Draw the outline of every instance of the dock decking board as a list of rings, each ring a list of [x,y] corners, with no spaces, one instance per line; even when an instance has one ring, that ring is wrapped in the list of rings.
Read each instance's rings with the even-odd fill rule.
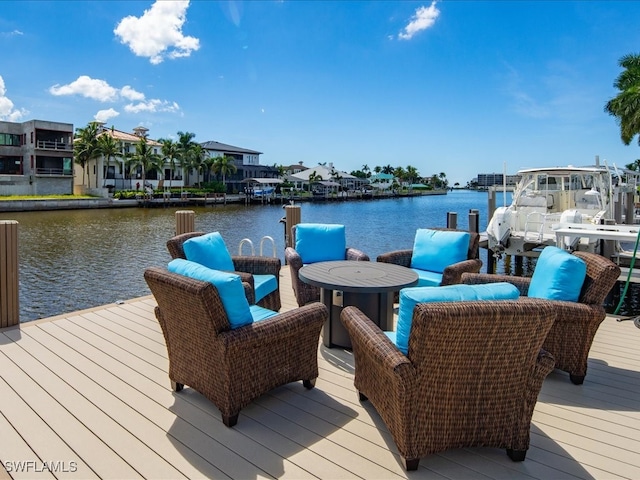
[[[24,324],[0,332],[0,462],[11,466],[20,461],[77,462],[78,472],[0,471],[2,478],[408,478],[387,427],[368,402],[360,403],[353,385],[353,357],[349,351],[324,348],[320,342],[318,353],[320,373],[315,389],[308,391],[298,382],[275,389],[241,411],[238,425],[231,430],[223,426],[218,409],[189,387],[177,394],[170,390],[167,374],[168,363],[163,335],[154,316],[154,298],[147,296],[117,305],[109,305]],[[640,331],[630,322],[619,322],[609,316],[600,328],[590,354],[588,374],[584,386],[573,386],[564,372],[554,371],[545,381],[533,418],[530,449],[523,463],[511,462],[503,450],[490,448],[455,449],[421,459],[419,471],[411,473],[410,478],[455,479],[549,479],[640,478]],[[297,307],[286,266],[280,276],[283,311]]]

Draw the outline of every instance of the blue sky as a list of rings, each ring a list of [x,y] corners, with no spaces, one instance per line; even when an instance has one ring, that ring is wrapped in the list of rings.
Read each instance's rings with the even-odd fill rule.
[[[126,132],[139,125],[147,127],[151,138],[176,138],[178,131],[194,132],[198,142],[213,140],[262,152],[261,163],[287,165],[301,161],[309,167],[327,161],[346,171],[379,165],[414,166],[424,176],[445,171],[450,182],[465,184],[478,173],[509,172],[525,167],[593,163],[595,156],[619,167],[640,158],[638,142],[624,146],[615,119],[604,113],[604,104],[617,93],[612,84],[620,71],[618,60],[627,53],[640,53],[640,2],[628,1],[370,1],[278,1],[262,0],[217,2],[198,0],[190,2],[153,1],[3,1],[0,10],[0,120],[23,121],[34,119],[67,122],[78,128],[97,118]]]

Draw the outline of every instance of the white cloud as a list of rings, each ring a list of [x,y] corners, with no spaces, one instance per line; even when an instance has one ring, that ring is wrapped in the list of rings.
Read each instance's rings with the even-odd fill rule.
[[[5,121],[13,122],[17,122],[30,112],[23,109],[15,109],[13,103],[6,95],[6,90],[4,80],[0,75],[0,120]]]
[[[10,32],[2,32],[1,31],[0,36],[7,37],[21,36],[24,35],[22,31],[18,30],[14,30]]]
[[[180,110],[179,106],[176,102],[172,102],[164,101],[157,99],[152,99],[145,102],[140,102],[136,104],[129,104],[124,107],[125,111],[129,113],[137,113],[145,111],[148,112],[176,112]]]
[[[117,89],[109,85],[106,81],[98,79],[93,79],[85,75],[83,75],[69,84],[60,86],[56,84],[49,89],[49,93],[56,96],[79,95],[103,102],[110,102],[117,100],[119,93]]]
[[[128,16],[122,19],[113,32],[120,38],[120,42],[128,46],[135,55],[149,58],[152,64],[159,64],[166,58],[189,57],[193,51],[197,51],[200,47],[198,38],[183,35],[182,28],[186,19],[186,11],[189,5],[189,1],[178,1],[158,0],[140,17]]]
[[[95,120],[99,122],[105,122],[105,123],[110,119],[116,117],[120,115],[121,114],[112,108],[110,108],[106,110],[102,110],[98,111],[94,117]]]
[[[436,6],[436,0],[433,0],[429,7],[424,6],[417,8],[410,21],[398,35],[398,38],[402,40],[409,40],[416,34],[433,26],[440,13]]]
[[[144,100],[145,96],[143,93],[138,92],[131,87],[127,85],[120,90],[120,92],[121,96],[126,99],[132,101],[140,101]]]

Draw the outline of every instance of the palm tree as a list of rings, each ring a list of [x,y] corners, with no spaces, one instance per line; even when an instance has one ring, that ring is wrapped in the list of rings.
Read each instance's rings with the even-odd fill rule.
[[[161,150],[163,157],[164,161],[169,163],[170,165],[169,186],[169,190],[171,190],[172,184],[172,180],[174,175],[174,171],[177,165],[179,166],[181,162],[180,156],[179,145],[175,142],[170,139],[160,139],[159,141],[162,145]]]
[[[117,140],[108,132],[104,131],[97,137],[97,150],[104,159],[106,159],[105,173],[103,179],[103,188],[106,184],[107,174],[111,161],[111,159],[122,155],[122,146],[121,142]],[[111,131],[113,132],[113,126]]]
[[[77,128],[74,143],[74,161],[81,166],[87,177],[87,185],[90,189],[90,181],[88,165],[91,161],[97,159],[101,155],[98,150],[97,138],[99,131],[99,123],[95,122],[89,122],[85,128]]]
[[[388,164],[382,168],[382,173],[387,174],[393,174],[393,173],[395,169],[389,164]]]
[[[619,61],[619,65],[625,69],[615,80],[614,85],[620,92],[617,96],[607,102],[605,106],[605,111],[616,118],[620,128],[621,139],[625,145],[629,145],[635,136],[640,134],[640,54],[629,54],[622,57]],[[640,145],[640,136],[638,141]]]
[[[627,169],[636,171],[640,171],[640,159],[636,159],[634,162],[630,163],[625,166]]]
[[[370,169],[367,163],[362,166],[362,171],[365,175],[365,178],[369,178],[371,174],[370,173]]]
[[[188,174],[193,167],[194,161],[194,148],[197,143],[192,140],[195,136],[194,133],[178,131],[177,133],[178,137],[177,146],[178,144],[177,153],[177,158],[181,166],[187,169]]]
[[[212,167],[212,171],[217,174],[221,174],[224,191],[226,193],[226,174],[232,174],[237,172],[237,168],[234,162],[234,158],[230,156],[225,155],[221,157],[219,156],[214,158]]]
[[[142,137],[139,142],[135,145],[135,152],[126,154],[126,159],[127,167],[130,173],[136,169],[141,167],[142,184],[144,189],[145,184],[146,173],[154,171],[162,171],[163,163],[161,156],[153,152],[153,148],[148,145],[146,137]]]
[[[416,183],[416,179],[419,178],[419,174],[417,169],[414,167],[410,165],[409,164],[406,168],[406,176],[410,184],[412,184]]]
[[[196,170],[197,174],[197,182],[200,186],[200,173],[202,173],[207,165],[206,161],[209,156],[207,151],[199,144],[193,143],[190,148],[190,150],[188,153],[188,158],[189,164],[192,168]]]

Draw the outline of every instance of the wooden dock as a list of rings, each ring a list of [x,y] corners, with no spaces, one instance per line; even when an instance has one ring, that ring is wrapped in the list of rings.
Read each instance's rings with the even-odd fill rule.
[[[349,351],[319,347],[320,375],[314,390],[306,391],[300,381],[274,390],[241,411],[237,426],[230,430],[223,425],[217,408],[189,387],[178,393],[171,392],[167,375],[167,357],[163,337],[153,313],[154,301],[150,296],[0,330],[0,462],[0,478],[228,478],[245,479],[268,478],[386,479],[399,478],[462,479],[640,479],[640,331],[630,322],[608,317],[600,328],[591,351],[588,376],[582,387],[571,384],[566,373],[555,371],[546,379],[533,418],[530,448],[524,463],[512,463],[503,450],[491,448],[456,449],[422,458],[418,471],[407,474],[387,429],[371,405],[359,402],[353,384],[353,358]],[[286,266],[281,273],[283,311],[296,307]]]

